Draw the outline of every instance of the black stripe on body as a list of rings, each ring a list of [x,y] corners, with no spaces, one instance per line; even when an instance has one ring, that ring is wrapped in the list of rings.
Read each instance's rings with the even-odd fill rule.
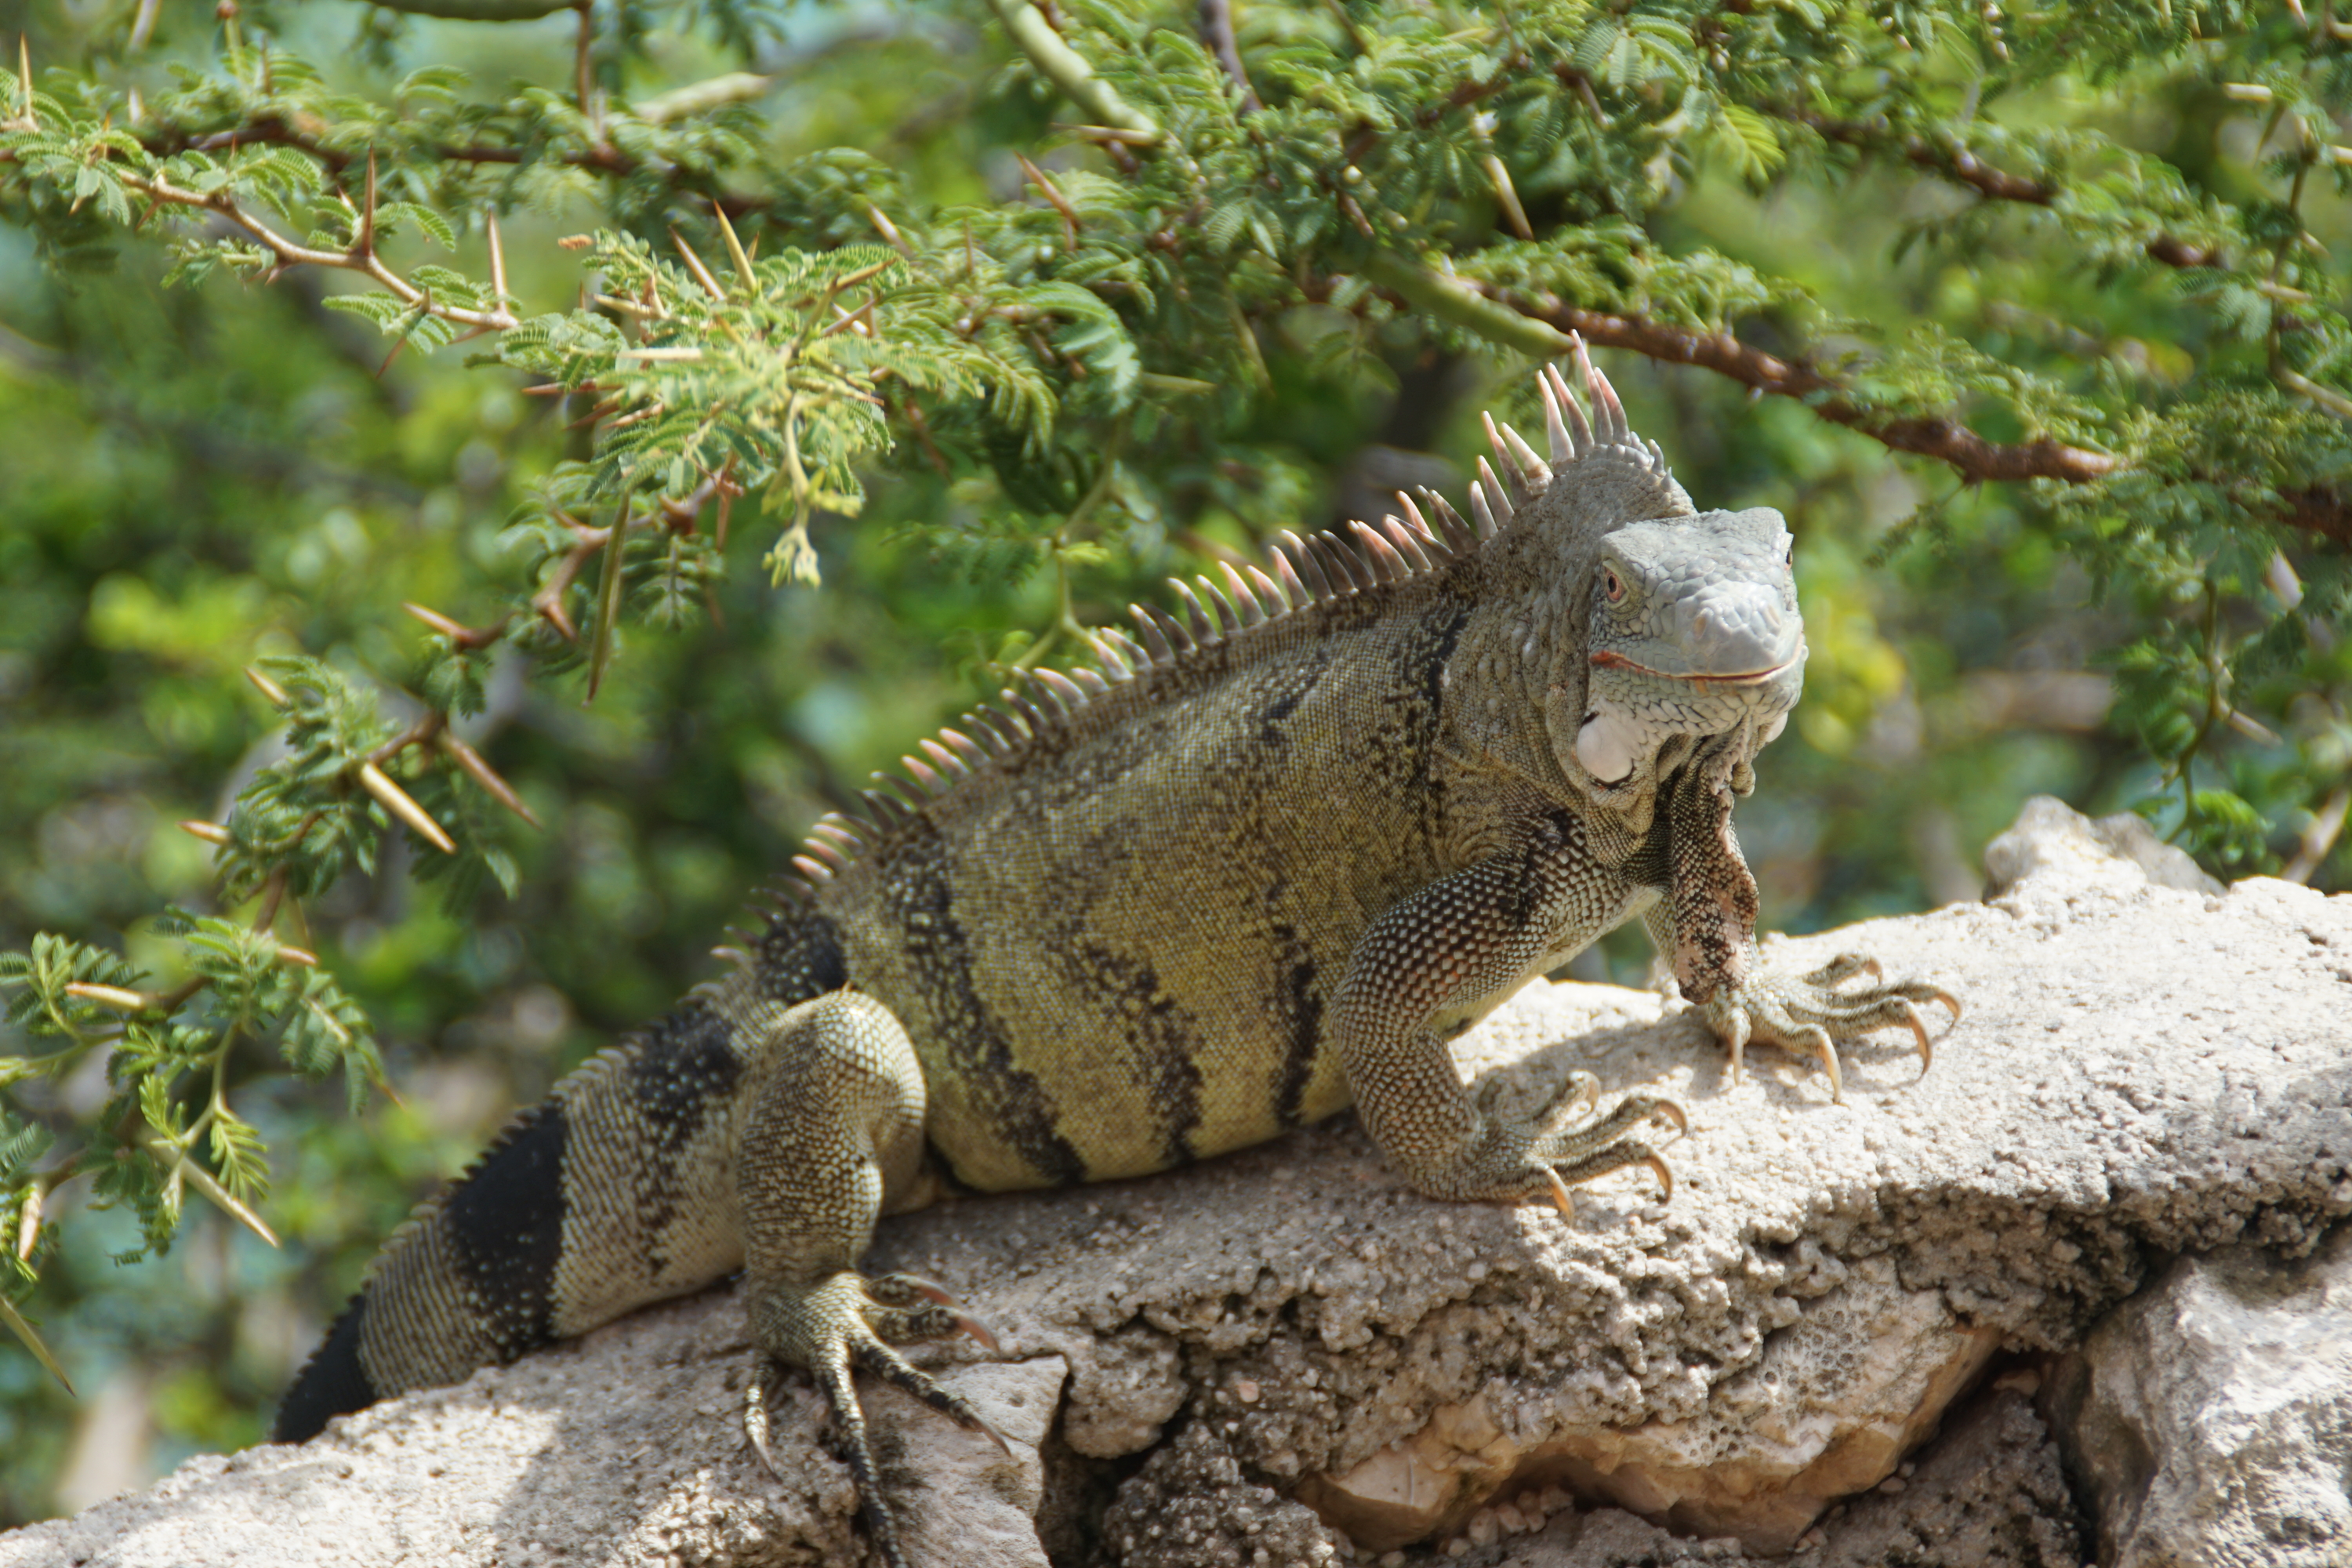
[[[1161,1162],[1167,1166],[1189,1163],[1201,1156],[1192,1136],[1202,1123],[1202,1073],[1196,1060],[1205,1034],[1198,1019],[1169,993],[1153,963],[1122,950],[1089,919],[1136,876],[1133,847],[1151,837],[1130,822],[1097,833],[1051,876],[1045,903],[1059,916],[1041,932],[1041,951],[1077,996],[1128,1043],[1126,1059],[1138,1068],[1136,1079],[1146,1089]]]
[[[848,984],[847,968],[837,928],[830,918],[814,910],[792,909],[780,912],[761,935],[757,947],[757,973],[762,994],[789,1007]]]
[[[1120,953],[1087,934],[1084,927],[1074,921],[1049,933],[1045,948],[1074,988],[1127,1038],[1148,1088],[1162,1157],[1168,1164],[1186,1163],[1200,1157],[1192,1137],[1202,1122],[1202,1074],[1194,1058],[1202,1039],[1198,1023],[1167,994],[1153,965]]]
[[[1077,1150],[1055,1130],[1055,1104],[1034,1075],[1017,1066],[1003,1024],[975,989],[969,938],[955,915],[944,844],[928,820],[919,818],[907,839],[895,847],[884,889],[884,911],[890,928],[898,932],[926,1015],[932,1022],[937,1042],[992,1131],[1044,1180],[1057,1186],[1086,1181],[1087,1170]]]
[[[1430,764],[1436,759],[1436,741],[1443,720],[1447,670],[1452,657],[1472,614],[1466,604],[1449,603],[1442,615],[1433,615],[1423,623],[1429,641],[1416,638],[1406,645],[1399,674],[1409,683],[1417,675],[1423,710],[1402,751],[1413,765],[1413,783],[1426,787],[1430,781]]]
[[[569,1126],[561,1105],[549,1101],[525,1110],[452,1192],[436,1220],[450,1241],[473,1316],[506,1362],[553,1341],[553,1288],[562,1244],[564,1202],[562,1179]]]
[[[279,1406],[270,1440],[278,1443],[300,1443],[318,1434],[331,1417],[368,1407],[381,1397],[362,1368],[360,1357],[362,1332],[368,1304],[365,1293],[353,1297],[302,1369]]]
[[[1280,923],[1270,930],[1276,945],[1271,1007],[1287,1041],[1276,1084],[1276,1114],[1285,1127],[1296,1127],[1301,1123],[1305,1095],[1312,1081],[1322,1037],[1324,1005],[1312,952],[1294,926]]]
[[[674,1012],[648,1031],[626,1069],[627,1089],[635,1113],[632,1131],[641,1145],[634,1161],[637,1234],[648,1250],[647,1272],[661,1274],[668,1260],[653,1253],[661,1234],[679,1216],[681,1203],[700,1195],[688,1191],[682,1180],[683,1155],[714,1115],[728,1115],[745,1065],[734,1047],[734,1026],[707,1006],[690,1004]]]

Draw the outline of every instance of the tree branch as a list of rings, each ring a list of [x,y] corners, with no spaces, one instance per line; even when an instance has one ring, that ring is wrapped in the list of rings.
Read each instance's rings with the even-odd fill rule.
[[[1843,383],[1745,343],[1728,332],[1699,332],[1638,316],[1589,310],[1549,299],[1494,298],[1463,280],[1443,278],[1390,252],[1373,252],[1362,268],[1363,275],[1403,303],[1520,352],[1550,358],[1567,353],[1571,331],[1598,345],[1625,348],[1657,360],[1698,365],[1763,393],[1802,400],[1818,416],[1864,434],[1893,448],[1942,460],[1973,481],[2053,479],[2080,483],[2104,477],[2120,466],[2118,458],[2052,440],[2003,444],[1988,441],[1954,418],[1940,416],[1892,416],[1853,402]]]
[[[447,19],[492,22],[510,22],[538,19],[577,5],[579,0],[375,0],[386,9]]]
[[[1109,83],[1096,74],[1093,66],[1061,38],[1029,0],[990,0],[990,5],[1017,45],[1042,74],[1101,125],[1150,139],[1144,146],[1159,140],[1160,129],[1150,118],[1127,104]]]
[[[368,212],[362,218],[360,242],[349,251],[328,251],[302,246],[280,236],[224,193],[206,194],[180,190],[160,171],[150,177],[125,171],[120,176],[123,186],[160,205],[181,205],[213,213],[251,237],[276,258],[279,268],[306,265],[359,272],[420,313],[483,331],[504,331],[517,325],[519,319],[501,302],[486,310],[436,302],[428,292],[394,272],[376,253],[373,235],[373,181],[372,173]]]
[[[1941,145],[1916,133],[1898,134],[1884,125],[1834,120],[1805,110],[1777,110],[1783,119],[1807,126],[1828,141],[1870,152],[1892,153],[1918,167],[1970,188],[1988,200],[2054,207],[2063,191],[2058,187],[1996,168],[1962,147]],[[2221,266],[2224,260],[2219,249],[2200,246],[2161,231],[2142,242],[2145,252],[2160,264],[2181,268]]]
[[[1199,32],[1204,47],[1219,63],[1238,90],[1238,107],[1242,114],[1253,113],[1263,107],[1249,80],[1238,50],[1231,7],[1231,0],[1198,0]]]

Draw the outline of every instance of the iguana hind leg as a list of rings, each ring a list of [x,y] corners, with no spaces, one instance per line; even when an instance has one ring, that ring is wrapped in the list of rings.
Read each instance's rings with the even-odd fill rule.
[[[745,1240],[748,1327],[761,1366],[751,1382],[745,1415],[747,1436],[767,1460],[766,1374],[778,1363],[808,1370],[824,1396],[875,1544],[889,1568],[906,1568],[894,1517],[878,1477],[852,1375],[853,1367],[892,1384],[1004,1447],[1004,1442],[971,1405],[904,1360],[891,1344],[969,1332],[993,1351],[994,1338],[938,1286],[907,1274],[867,1277],[856,1271],[877,1218],[919,1180],[923,1154],[924,1080],[913,1048],[898,1021],[877,1002],[852,992],[835,992],[788,1010],[775,1006],[753,1022],[761,1036],[743,1099],[735,1173]]]

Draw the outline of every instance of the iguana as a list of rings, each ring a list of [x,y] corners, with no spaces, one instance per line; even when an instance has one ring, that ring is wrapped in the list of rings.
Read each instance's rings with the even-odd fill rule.
[[[394,1234],[283,1403],[275,1436],[299,1442],[336,1414],[464,1375],[740,1269],[756,1356],[746,1427],[765,1456],[764,1382],[779,1364],[807,1369],[827,1401],[875,1546],[892,1568],[905,1564],[852,1384],[855,1367],[983,1432],[981,1415],[889,1347],[983,1327],[927,1280],[857,1271],[878,1216],[924,1205],[950,1184],[991,1193],[1138,1175],[1269,1139],[1354,1104],[1389,1163],[1435,1199],[1570,1203],[1567,1186],[1637,1163],[1671,1180],[1640,1126],[1683,1119],[1671,1101],[1633,1094],[1600,1114],[1583,1073],[1533,1121],[1507,1120],[1464,1085],[1445,1042],[1520,987],[1633,917],[1643,918],[1685,996],[1738,1058],[1751,1037],[1814,1051],[1837,1088],[1836,1039],[1898,1024],[1929,1045],[1916,1003],[1955,1000],[1917,982],[1831,990],[1871,964],[1850,957],[1801,981],[1767,978],[1755,963],[1756,890],[1729,827],[1731,799],[1799,697],[1805,651],[1784,521],[1772,510],[1699,514],[1577,344],[1590,421],[1556,368],[1541,374],[1550,458],[1486,421],[1500,472],[1480,458],[1467,522],[1437,497],[1346,534],[1284,535],[1270,565],[1175,585],[1183,616],[1137,607],[1138,637],[1101,636],[1099,670],[1045,671],[931,741],[864,816],[821,821],[765,931],[667,1016],[572,1074]]]

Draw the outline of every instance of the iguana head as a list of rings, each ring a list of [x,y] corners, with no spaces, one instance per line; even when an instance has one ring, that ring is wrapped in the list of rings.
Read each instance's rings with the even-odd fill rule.
[[[1754,752],[1780,731],[1801,690],[1804,645],[1790,570],[1789,530],[1771,510],[1700,514],[1669,471],[1662,450],[1633,434],[1618,397],[1576,342],[1574,376],[1582,382],[1589,418],[1558,368],[1547,367],[1538,381],[1550,451],[1542,458],[1508,427],[1488,425],[1501,479],[1483,462],[1470,499],[1484,531],[1492,529],[1481,597],[1491,612],[1471,667],[1498,672],[1513,668],[1537,700],[1532,710],[1464,702],[1458,721],[1466,740],[1527,777],[1551,775],[1615,820],[1620,851],[1647,834],[1660,781],[1711,736],[1727,741],[1714,751],[1731,789],[1749,788]]]
[[[1791,567],[1792,541],[1780,512],[1758,509],[1630,523],[1599,538],[1590,592],[1584,702],[1570,748],[1600,800],[1644,787],[1669,742],[1679,736],[1747,735],[1741,763],[1780,732],[1801,691],[1806,649]]]

